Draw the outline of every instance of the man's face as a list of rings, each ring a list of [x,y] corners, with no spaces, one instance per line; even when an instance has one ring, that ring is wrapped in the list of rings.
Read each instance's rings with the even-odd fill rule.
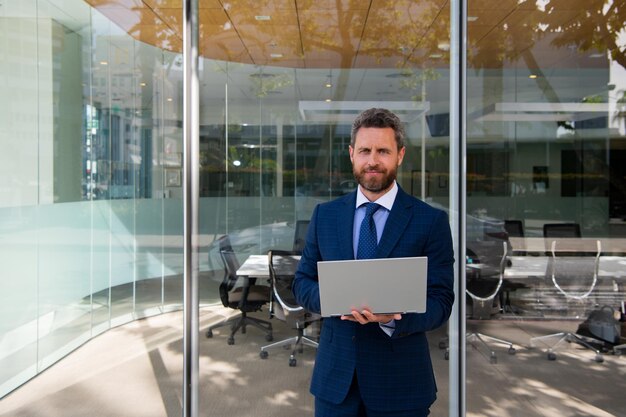
[[[368,128],[364,127],[359,129],[356,135],[354,147],[350,146],[349,151],[355,178],[363,189],[364,193],[370,200],[385,193],[391,186],[397,175],[397,168],[402,162],[405,151],[404,147],[398,151],[393,130],[392,128]]]

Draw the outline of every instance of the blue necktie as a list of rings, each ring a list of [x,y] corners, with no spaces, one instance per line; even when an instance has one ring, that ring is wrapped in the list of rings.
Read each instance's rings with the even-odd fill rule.
[[[366,203],[366,214],[360,226],[360,232],[357,250],[357,259],[369,259],[375,256],[377,248],[377,235],[375,223],[373,217],[373,215],[381,206],[375,203]]]

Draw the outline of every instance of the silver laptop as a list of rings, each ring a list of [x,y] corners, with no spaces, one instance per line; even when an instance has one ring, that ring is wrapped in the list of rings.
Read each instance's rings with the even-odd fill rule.
[[[427,271],[427,257],[410,257],[406,258],[395,258],[331,261],[318,261],[318,273],[321,308],[321,313],[323,317],[346,315],[350,315],[352,309],[362,310],[365,306],[375,313],[402,313],[413,312],[422,313],[426,311]]]

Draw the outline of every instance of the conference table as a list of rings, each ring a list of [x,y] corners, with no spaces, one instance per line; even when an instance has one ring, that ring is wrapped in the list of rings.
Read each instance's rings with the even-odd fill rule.
[[[237,270],[236,274],[241,277],[267,279],[270,279],[269,271],[268,256],[267,254],[261,255],[252,254],[246,259]],[[296,270],[300,257],[299,255],[291,255],[289,256],[275,256],[275,269],[278,274],[283,275],[294,274]]]
[[[626,238],[574,238],[512,237],[508,239],[511,247],[509,259],[512,264],[504,270],[504,278],[544,277],[548,273],[549,255],[553,249],[557,255],[561,253],[574,253],[585,254],[591,260],[599,254],[598,263],[598,277],[626,278]]]
[[[602,247],[602,253],[608,247],[611,253],[626,252],[626,239],[610,239],[576,238],[558,239],[532,238],[510,238],[511,248],[511,255],[508,257],[512,264],[504,270],[504,279],[535,277],[545,277],[548,271],[549,256],[545,255],[553,240],[557,240],[556,249],[566,251],[585,251],[592,247],[598,239]],[[269,279],[268,255],[261,255],[253,254],[247,258],[236,272],[238,276],[252,278]],[[626,256],[606,255],[600,255],[598,277],[626,278]],[[287,257],[277,257],[276,269],[279,274],[293,274],[296,269],[300,256],[294,255]],[[518,252],[525,252],[527,255],[519,255]],[[594,257],[595,253],[589,252],[589,256]]]

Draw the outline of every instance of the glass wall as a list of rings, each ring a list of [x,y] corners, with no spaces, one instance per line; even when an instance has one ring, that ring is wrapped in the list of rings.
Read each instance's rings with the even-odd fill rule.
[[[182,56],[182,11],[178,3],[154,1],[33,1],[5,1],[0,8],[1,83],[17,101],[1,99],[0,141],[4,146],[0,194],[3,264],[10,279],[0,281],[3,297],[0,336],[0,395],[5,395],[95,335],[137,318],[180,308],[182,300]],[[223,6],[218,2],[200,2],[201,47],[200,182],[201,303],[212,308],[221,304],[216,291],[224,270],[213,240],[227,233],[239,258],[293,245],[296,220],[308,219],[315,205],[354,190],[348,148],[351,121],[360,110],[381,104],[395,111],[407,123],[408,149],[398,180],[403,189],[446,209],[448,176],[446,122],[449,96],[447,59],[448,11],[446,2],[308,2],[283,2],[255,7],[244,1]],[[311,400],[303,383],[299,406],[306,410]],[[397,32],[382,42],[380,36],[395,24]],[[304,37],[296,43],[297,31],[298,18],[302,22]],[[432,54],[415,50],[420,39]],[[411,17],[398,27],[397,15]],[[414,36],[430,29],[428,37]],[[439,370],[443,382],[448,369]]]
[[[406,191],[447,210],[449,176],[447,159],[449,142],[445,117],[449,112],[449,72],[443,52],[431,58],[413,51],[416,40],[411,33],[421,33],[431,27],[429,47],[437,33],[447,40],[448,11],[446,2],[334,2],[267,2],[250,7],[248,2],[230,2],[227,17],[237,30],[222,25],[213,36],[201,38],[201,55],[205,44],[200,76],[200,203],[217,214],[207,216],[201,211],[200,228],[218,236],[227,235],[241,263],[250,255],[264,254],[270,249],[292,250],[298,220],[309,220],[315,205],[354,191],[356,186],[348,151],[351,123],[360,111],[375,106],[391,108],[404,121],[408,134],[406,155],[398,174],[399,185]],[[254,366],[267,372],[266,381],[289,398],[286,402],[297,414],[312,415],[313,399],[307,389],[315,353],[311,348],[306,349],[297,355],[297,367],[305,369],[304,379],[284,379],[275,367],[287,367],[290,350],[273,349],[268,358]],[[209,389],[221,393],[211,401],[237,410],[242,404],[231,405],[230,387],[211,384]],[[437,371],[439,390],[446,392],[448,365],[442,359]],[[234,343],[252,343],[247,353],[258,353],[263,343],[237,333]],[[228,327],[222,327],[208,343],[218,349],[224,345]],[[220,265],[219,246],[209,244],[208,249],[209,263]],[[212,35],[211,20],[201,13],[200,27]],[[440,416],[448,413],[446,398],[436,404]],[[218,59],[225,44],[235,59]],[[432,337],[434,349],[446,330],[442,329]],[[238,372],[245,372],[245,363],[238,361],[232,364]],[[295,335],[275,330],[275,340]],[[397,15],[409,16],[405,22],[395,22]],[[381,33],[390,34],[386,40],[380,41]],[[442,157],[436,160],[427,157],[432,153]],[[386,32],[394,23],[397,32]]]
[[[468,381],[481,380],[507,398],[503,403],[477,394],[478,386],[467,383],[467,412],[484,415],[498,405],[514,416],[519,409],[529,409],[529,415],[546,415],[527,398],[533,387],[550,387],[558,399],[558,415],[619,415],[618,405],[599,394],[604,386],[621,385],[620,379],[609,381],[619,363],[613,346],[621,344],[618,332],[624,317],[625,288],[623,284],[626,246],[624,152],[625,135],[624,110],[626,75],[624,56],[624,1],[592,1],[499,2],[468,0],[467,152],[467,218],[487,221],[494,227],[477,231],[484,236],[483,243],[475,240],[468,229],[467,307],[468,321]],[[588,320],[593,311],[603,309],[607,316],[598,322]],[[488,368],[506,370],[506,374],[489,372]],[[482,336],[487,346],[478,338],[482,335],[497,337],[499,341]]]
[[[182,305],[182,195],[180,184],[166,182],[169,166],[179,164],[182,129],[180,122],[181,69],[174,63],[179,54],[133,39],[127,31],[82,1],[4,1],[0,7],[0,142],[4,151],[0,153],[0,260],[4,271],[0,286],[0,397],[28,380],[94,336],[118,324],[176,308]],[[207,299],[214,300],[214,295],[206,294]],[[120,5],[113,11],[123,11]]]
[[[609,370],[616,368],[618,339],[603,340],[586,319],[599,308],[623,320],[626,231],[626,154],[624,30],[626,8],[621,1],[468,0],[467,101],[467,148],[460,150],[467,162],[467,253],[463,257],[468,291],[457,299],[467,304],[468,347],[467,414],[543,414],[530,401],[536,387],[550,387],[561,414],[620,414],[601,392]],[[131,320],[180,308],[182,301],[182,3],[156,0],[91,1],[11,0],[0,3],[0,162],[0,259],[4,272],[0,288],[0,398],[94,336]],[[381,105],[397,112],[406,123],[409,146],[397,181],[404,190],[448,211],[451,184],[460,179],[450,176],[450,2],[443,0],[363,1],[200,1],[200,289],[202,305],[210,310],[221,306],[217,290],[224,270],[214,240],[228,234],[240,260],[272,248],[291,249],[297,220],[308,220],[315,205],[352,191],[355,186],[347,151],[352,118],[362,109]],[[448,366],[446,360],[446,328],[431,334],[440,396],[432,415],[448,415]],[[307,383],[300,385],[291,406],[310,413]],[[553,376],[581,380],[575,389],[553,385]],[[562,343],[551,349],[562,335],[572,342],[577,335],[589,336],[584,343]],[[226,342],[217,338],[203,345],[221,350]]]

